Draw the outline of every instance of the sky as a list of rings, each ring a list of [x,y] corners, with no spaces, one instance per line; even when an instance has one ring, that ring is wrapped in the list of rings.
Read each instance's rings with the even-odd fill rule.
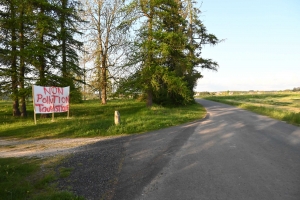
[[[201,19],[209,32],[215,35],[220,39],[226,40],[216,46],[206,46],[203,48],[202,57],[211,59],[219,63],[219,67],[217,72],[202,69],[201,73],[204,77],[198,81],[195,91],[240,91],[257,90],[264,91],[292,89],[296,87],[300,87],[300,0],[201,0],[196,1],[202,12]]]

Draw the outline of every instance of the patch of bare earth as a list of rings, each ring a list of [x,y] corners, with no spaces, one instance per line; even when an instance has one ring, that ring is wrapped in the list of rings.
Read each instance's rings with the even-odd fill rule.
[[[65,154],[72,153],[83,150],[87,145],[95,143],[101,141],[111,139],[117,137],[96,137],[94,138],[74,138],[52,139],[0,139],[0,158],[15,157],[42,157],[53,156],[61,154]]]

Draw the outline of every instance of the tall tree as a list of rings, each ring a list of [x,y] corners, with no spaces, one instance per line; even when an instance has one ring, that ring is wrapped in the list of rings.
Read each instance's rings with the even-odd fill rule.
[[[71,99],[81,100],[81,95],[78,87],[76,87],[76,82],[80,80],[75,77],[83,75],[83,70],[79,66],[79,61],[78,50],[81,50],[83,43],[76,39],[75,36],[78,35],[78,36],[82,34],[79,30],[79,24],[84,22],[80,16],[80,12],[81,2],[74,0],[62,0],[58,2],[58,8],[57,10],[59,23],[58,42],[59,43],[58,50],[61,57],[61,63],[59,63],[59,67],[61,72],[60,86],[70,86],[71,92]]]
[[[166,1],[150,0],[142,0],[131,3],[136,5],[137,8],[142,14],[141,20],[145,19],[140,28],[136,43],[140,49],[139,54],[134,54],[142,58],[134,60],[140,60],[139,64],[141,65],[140,69],[137,75],[134,75],[135,79],[142,85],[141,90],[147,94],[147,106],[151,106],[153,101],[157,103],[165,104],[174,101],[173,103],[180,102],[188,103],[191,99],[191,93],[188,88],[183,76],[185,69],[186,57],[184,53],[187,40],[186,36],[184,34],[186,24],[180,13],[182,6],[173,0]]]
[[[139,8],[147,19],[146,24],[146,26],[142,32],[141,36],[145,38],[144,40],[144,44],[142,43],[141,47],[143,47],[142,52],[145,54],[143,63],[144,63],[144,67],[141,73],[142,73],[142,81],[147,84],[144,84],[144,90],[146,91],[147,97],[147,107],[151,107],[153,103],[153,91],[154,89],[152,84],[151,83],[151,76],[153,73],[153,58],[154,54],[153,49],[154,44],[153,43],[153,23],[155,11],[155,7],[159,4],[152,0],[148,1],[142,0],[139,3]]]
[[[17,14],[18,4],[17,0],[2,0],[0,3],[1,9],[0,16],[1,16],[0,20],[1,33],[2,37],[1,44],[1,48],[0,52],[1,56],[0,60],[1,62],[1,75],[8,77],[6,84],[10,83],[10,87],[11,97],[13,101],[13,116],[20,116],[21,114],[19,107],[18,72],[18,53],[17,44],[18,40],[17,35],[18,31],[17,26]]]
[[[18,23],[18,37],[19,59],[19,93],[21,106],[20,109],[22,118],[27,116],[26,101],[26,97],[30,95],[30,87],[28,87],[28,78],[27,76],[31,70],[29,64],[29,56],[32,52],[28,49],[28,47],[30,43],[32,33],[31,30],[33,26],[32,22],[33,14],[33,10],[32,1],[30,0],[22,0],[20,3],[20,0],[19,0],[18,7],[18,14],[19,18]]]
[[[94,61],[95,68],[94,69],[96,80],[99,84],[95,89],[99,91],[102,104],[106,104],[107,98],[107,90],[108,84],[110,77],[108,76],[113,74],[112,72],[113,68],[117,66],[121,61],[124,57],[124,52],[126,51],[127,37],[126,30],[123,25],[123,21],[126,17],[125,13],[122,10],[125,4],[123,0],[114,0],[110,1],[102,0],[85,0],[86,10],[86,17],[89,22],[89,30],[87,30],[87,36],[89,45],[89,49],[91,57]]]
[[[205,27],[194,12],[193,4],[187,0],[183,1],[177,0],[133,0],[131,4],[136,6],[140,13],[142,13],[141,21],[142,26],[140,27],[138,36],[136,40],[137,47],[139,53],[132,53],[134,60],[138,60],[140,67],[138,71],[128,79],[143,85],[138,87],[147,94],[147,105],[151,106],[153,101],[160,104],[185,104],[193,101],[193,92],[197,79],[202,77],[201,73],[197,70],[198,67],[216,70],[217,64],[209,59],[203,59],[201,56],[201,50],[204,44],[216,44],[220,41],[213,35],[207,33]]]
[[[2,89],[5,87],[6,93],[11,93],[13,101],[13,115],[17,116],[21,115],[23,117],[27,116],[26,106],[26,102],[25,100],[28,95],[29,90],[26,86],[26,76],[29,71],[30,66],[29,68],[28,64],[29,60],[29,56],[33,52],[27,49],[29,45],[32,33],[32,22],[31,24],[33,14],[32,5],[32,0],[18,0],[8,1],[2,0],[4,1],[0,1],[1,5],[1,14],[0,18],[1,24],[1,33],[4,39],[0,41],[0,59],[2,68],[0,70],[1,79],[6,80],[1,82]],[[11,83],[11,87],[7,87],[7,83]],[[21,109],[19,109],[19,99],[21,103]]]
[[[68,83],[73,83],[70,80],[73,74],[79,71],[77,49],[80,47],[81,43],[74,39],[76,33],[76,28],[75,24],[80,21],[77,15],[77,1],[73,0],[64,1],[56,0],[0,0],[0,59],[0,76],[1,94],[5,88],[7,94],[11,94],[13,102],[13,116],[27,116],[26,105],[26,98],[29,92],[29,84],[64,86]],[[21,111],[19,107],[19,100],[21,103]]]
[[[185,33],[186,31],[186,22],[180,14],[182,11],[182,6],[180,2],[175,0],[173,1],[168,1],[159,7],[162,11],[158,12],[157,25],[157,34],[156,38],[158,45],[159,54],[158,57],[159,65],[166,71],[162,74],[160,82],[160,87],[157,92],[158,94],[155,100],[157,103],[164,104],[187,104],[193,100],[193,92],[189,89],[185,79],[185,75],[191,66],[188,65],[189,61],[185,52],[188,40]]]

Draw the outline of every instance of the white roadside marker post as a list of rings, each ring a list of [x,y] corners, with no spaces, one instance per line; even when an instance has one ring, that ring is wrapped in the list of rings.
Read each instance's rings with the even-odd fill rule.
[[[114,118],[115,125],[119,125],[120,123],[120,113],[117,111],[115,111]]]

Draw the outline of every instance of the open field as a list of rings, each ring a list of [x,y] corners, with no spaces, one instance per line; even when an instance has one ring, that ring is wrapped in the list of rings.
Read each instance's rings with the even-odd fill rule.
[[[111,100],[106,105],[102,105],[97,101],[86,101],[80,104],[70,104],[70,118],[67,120],[67,113],[55,113],[55,122],[51,122],[51,118],[42,119],[39,114],[37,117],[37,125],[34,124],[33,115],[33,108],[32,104],[28,104],[27,110],[28,110],[29,117],[25,119],[12,117],[12,106],[11,102],[4,101],[0,101],[0,137],[21,138],[40,138],[85,137],[105,136],[140,133],[176,125],[194,120],[203,118],[206,112],[204,108],[198,104],[195,104],[187,106],[168,108],[156,105],[151,108],[147,108],[144,102],[140,102],[133,100]],[[114,123],[114,111],[119,110],[121,117],[121,124],[116,126]]]
[[[244,92],[230,94],[225,92],[223,94],[217,95],[207,95],[200,97],[210,100],[224,103],[232,105],[255,112],[264,115],[296,125],[300,126],[300,92],[257,92],[249,94],[250,93],[242,93]]]

